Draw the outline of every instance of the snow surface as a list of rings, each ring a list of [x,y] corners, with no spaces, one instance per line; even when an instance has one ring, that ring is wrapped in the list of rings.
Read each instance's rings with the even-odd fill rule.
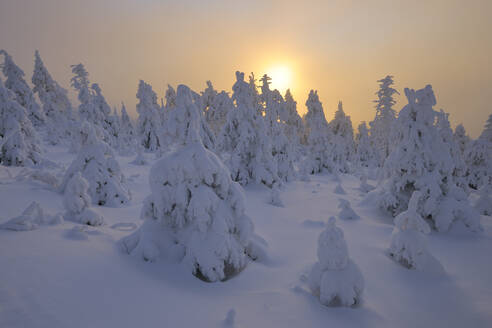
[[[456,223],[448,233],[431,232],[427,237],[428,248],[444,267],[445,273],[439,275],[407,269],[391,260],[386,253],[393,228],[393,218],[379,211],[376,204],[361,205],[360,181],[355,176],[340,174],[338,183],[331,175],[312,175],[309,181],[286,182],[280,191],[283,207],[272,206],[266,202],[271,192],[264,186],[253,184],[246,186],[246,214],[253,220],[255,231],[267,241],[267,261],[251,263],[238,275],[224,282],[206,283],[193,276],[185,265],[160,261],[149,263],[125,254],[118,246],[118,241],[136,230],[144,222],[139,219],[144,197],[149,196],[148,173],[155,159],[149,159],[149,165],[130,165],[133,157],[116,157],[134,198],[126,207],[96,207],[106,221],[102,227],[92,227],[68,221],[55,225],[40,225],[30,231],[0,230],[0,327],[119,327],[423,327],[492,327],[492,217],[482,216],[483,232],[473,233]],[[339,183],[347,194],[343,196],[362,219],[356,220],[337,220],[337,225],[343,230],[352,260],[356,263],[364,277],[365,285],[362,303],[354,308],[324,307],[310,291],[306,282],[312,263],[316,262],[317,240],[329,217],[337,215],[340,195],[333,193]],[[46,214],[64,213],[63,197],[53,186],[26,173],[29,168],[0,166],[0,225],[18,216],[35,200]],[[59,179],[75,157],[61,146],[46,146],[45,156],[60,166],[42,170],[44,175]],[[370,185],[376,185],[376,181],[369,180]]]

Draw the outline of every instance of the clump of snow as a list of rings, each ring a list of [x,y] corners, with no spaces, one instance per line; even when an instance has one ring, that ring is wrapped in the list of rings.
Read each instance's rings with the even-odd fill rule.
[[[357,214],[355,212],[352,208],[350,203],[348,200],[340,198],[338,207],[340,211],[338,215],[339,218],[345,220],[349,220],[360,219],[360,216]]]
[[[313,266],[308,278],[308,283],[310,288],[314,295],[318,296],[322,304],[328,306],[352,306],[360,303],[363,290],[364,290],[364,279],[358,267],[349,257],[347,245],[345,241],[343,231],[336,226],[336,219],[332,216],[328,221],[326,228],[320,235],[318,239],[318,246],[317,250],[318,260]]]
[[[39,203],[34,200],[22,213],[20,216],[15,217],[11,219],[5,223],[0,225],[0,229],[19,231],[25,231],[37,229],[39,225],[48,224],[52,225],[54,224],[58,224],[63,222],[63,218],[61,215],[57,214],[53,216],[45,214]]]
[[[83,224],[95,226],[102,225],[104,221],[103,217],[93,209],[91,207],[91,198],[89,194],[89,182],[84,178],[80,172],[76,172],[70,179],[67,184],[65,190],[63,201],[66,210],[65,219]]]
[[[274,185],[271,189],[269,195],[268,203],[275,206],[279,207],[283,207],[284,206],[282,201],[280,197],[280,190],[278,186],[276,185]]]
[[[365,193],[367,193],[375,189],[375,187],[367,183],[367,176],[366,174],[362,174],[360,178],[360,183],[359,190]]]
[[[192,274],[204,280],[212,282],[230,278],[244,268],[248,262],[248,256],[255,259],[258,255],[253,253],[253,223],[245,213],[244,196],[240,186],[231,180],[229,171],[217,156],[204,147],[199,134],[200,114],[198,108],[193,104],[189,88],[181,84],[178,88],[176,103],[185,104],[183,108],[190,121],[185,127],[183,143],[176,151],[167,154],[151,168],[149,179],[151,194],[145,200],[141,215],[145,222],[137,232],[123,239],[122,244],[128,253],[139,256],[148,261],[155,261],[161,256],[184,261]]]
[[[412,195],[407,210],[399,214],[395,219],[395,227],[392,234],[390,246],[387,253],[396,261],[409,269],[438,273],[443,272],[444,270],[438,260],[434,258],[428,250],[424,234],[430,234],[430,228],[417,211],[419,201],[422,197],[421,192],[415,191]]]

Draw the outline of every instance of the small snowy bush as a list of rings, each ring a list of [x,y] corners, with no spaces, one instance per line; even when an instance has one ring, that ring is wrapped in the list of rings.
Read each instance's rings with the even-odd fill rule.
[[[347,200],[340,198],[338,207],[340,211],[338,215],[339,218],[345,220],[349,220],[360,219],[360,216],[357,214],[355,212],[352,208],[350,202]]]
[[[349,257],[347,245],[345,241],[343,231],[335,225],[336,219],[332,216],[328,221],[326,228],[320,235],[318,239],[318,246],[317,250],[318,260],[313,266],[308,278],[309,285],[314,295],[318,296],[322,304],[328,306],[352,306],[360,303],[362,293],[364,289],[364,279],[358,267]]]
[[[409,203],[408,210],[401,213],[395,218],[395,226],[391,238],[391,243],[388,252],[393,259],[407,268],[431,272],[443,272],[442,266],[428,251],[424,234],[430,234],[430,228],[417,211],[419,199],[422,197],[420,191],[415,191],[412,195]]]
[[[88,193],[89,189],[89,184],[87,180],[83,178],[80,172],[76,172],[68,182],[65,189],[63,201],[66,210],[65,219],[83,224],[95,226],[102,225],[104,221],[103,217],[91,208],[91,199]]]
[[[0,229],[10,230],[17,231],[25,231],[37,229],[39,225],[48,224],[52,225],[64,222],[63,221],[63,217],[59,214],[52,216],[45,213],[38,202],[34,201],[22,212],[20,216],[15,217],[11,219],[5,223],[0,225]]]

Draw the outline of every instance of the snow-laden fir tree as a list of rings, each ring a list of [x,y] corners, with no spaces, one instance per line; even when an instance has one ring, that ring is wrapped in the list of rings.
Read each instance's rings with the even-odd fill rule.
[[[283,109],[280,114],[280,119],[284,124],[284,132],[287,137],[291,143],[295,148],[299,149],[301,141],[304,135],[304,125],[301,117],[297,111],[297,102],[294,100],[289,88],[285,93],[284,100]]]
[[[104,221],[103,217],[93,209],[91,207],[91,198],[89,194],[89,183],[81,174],[81,172],[76,172],[68,181],[66,185],[63,198],[63,202],[66,212],[64,216],[66,220],[73,221],[78,223],[96,226],[102,225]]]
[[[127,112],[124,104],[122,102],[121,113],[120,125],[119,138],[119,145],[120,143],[119,152],[120,154],[125,156],[134,154],[137,145],[135,133],[134,126]]]
[[[226,164],[229,169],[233,180],[243,185],[247,185],[253,181],[271,187],[274,183],[279,181],[277,174],[277,167],[272,155],[272,148],[270,139],[266,131],[265,123],[260,111],[257,106],[257,97],[252,86],[244,81],[244,73],[240,72],[236,72],[236,81],[233,87],[233,93],[232,98],[235,103],[235,107],[230,110],[227,117],[227,121],[223,127],[218,138],[218,150],[221,152]]]
[[[317,91],[311,90],[306,102],[307,112],[303,118],[305,125],[305,140],[304,142],[307,146],[307,160],[303,164],[304,168],[302,168],[311,174],[318,173],[325,169],[332,170],[333,168],[333,163],[329,155],[331,146],[330,141],[332,137],[328,124],[324,114],[323,108],[318,96]]]
[[[432,255],[428,250],[426,239],[424,234],[429,234],[431,230],[429,226],[417,211],[419,201],[422,195],[420,191],[414,191],[408,205],[408,209],[398,215],[395,219],[395,226],[392,233],[390,246],[387,253],[397,262],[409,269],[438,273],[443,271],[442,265]]]
[[[317,251],[318,261],[313,266],[308,279],[309,286],[315,296],[319,297],[321,304],[328,306],[352,306],[360,303],[363,290],[364,290],[364,279],[358,267],[349,257],[348,248],[345,240],[343,231],[336,226],[336,219],[332,216],[328,221],[325,230],[319,235]]]
[[[46,117],[47,129],[47,137],[50,143],[57,144],[70,136],[70,130],[72,126],[73,120],[72,106],[67,95],[67,91],[58,84],[51,76],[44,64],[37,50],[35,51],[35,63],[34,72],[32,78],[32,82],[34,86],[33,92],[37,93],[43,107],[43,111]]]
[[[218,136],[221,130],[227,119],[227,115],[229,111],[233,108],[233,103],[227,92],[223,91],[219,93],[214,89],[210,81],[207,81],[207,87],[203,93],[202,92],[203,103],[205,107],[205,117],[206,121],[215,135]]]
[[[89,183],[89,194],[94,204],[116,207],[129,203],[131,196],[130,192],[126,184],[126,180],[123,174],[110,146],[100,139],[96,134],[94,126],[90,123],[84,120],[80,133],[81,143],[82,147],[66,172],[61,187],[61,192],[65,192],[70,179],[79,171]]]
[[[380,189],[379,203],[382,208],[389,211],[395,216],[406,210],[412,193],[417,190],[423,194],[417,211],[422,217],[429,218],[438,231],[447,231],[455,221],[461,221],[472,230],[481,230],[480,217],[468,203],[465,189],[457,183],[453,174],[458,164],[454,162],[449,148],[444,142],[436,123],[437,112],[432,107],[437,103],[432,88],[429,84],[422,90],[405,89],[405,94],[409,103],[401,110],[395,125],[395,146],[384,164],[384,175],[388,178]]]
[[[192,102],[188,102],[187,89],[181,87],[181,91],[186,93],[180,95],[179,88],[176,94],[175,107],[167,113],[167,118],[163,125],[161,136],[161,146],[165,146],[163,151],[166,151],[182,144],[187,125],[189,124],[190,118],[186,116],[189,115],[190,111],[187,107],[192,106],[198,106],[198,103],[194,102],[192,97]],[[200,116],[198,117],[199,129],[199,135],[201,136],[203,145],[209,150],[214,151],[215,149],[215,136],[206,122],[203,112],[200,108]]]
[[[71,79],[71,84],[74,89],[78,92],[78,99],[80,103],[78,110],[79,115],[81,119],[86,120],[93,124],[98,124],[102,118],[100,114],[95,111],[92,102],[92,95],[90,89],[90,82],[88,78],[88,73],[82,63],[75,65],[71,65],[72,71],[74,75]]]
[[[462,154],[464,154],[469,145],[471,140],[469,136],[467,134],[463,125],[462,124],[458,124],[455,129],[454,134],[454,139],[456,143],[457,143]]]
[[[392,145],[391,136],[392,127],[396,119],[396,112],[393,108],[396,102],[393,98],[395,94],[399,94],[397,90],[391,87],[394,84],[393,77],[389,75],[384,78],[377,81],[379,84],[379,89],[376,93],[378,99],[374,100],[376,111],[375,118],[369,123],[371,140],[376,153],[376,158],[380,167],[382,167],[391,150]]]
[[[373,147],[372,146],[369,135],[369,131],[367,127],[366,122],[361,122],[358,127],[358,131],[356,135],[355,142],[356,146],[355,159],[355,163],[359,168],[366,167],[373,167],[376,165],[374,156],[375,156]]]
[[[119,135],[118,116],[111,115],[111,108],[106,101],[101,89],[97,83],[93,83],[91,86],[92,92],[92,100],[93,106],[92,106],[94,115],[93,118],[97,118],[97,122],[89,121],[90,122],[101,127],[103,130],[104,136],[103,140],[115,149],[119,149]]]
[[[480,188],[479,193],[479,197],[476,203],[475,202],[475,207],[479,212],[480,214],[485,215],[492,216],[492,184],[485,184]]]
[[[36,132],[28,116],[26,109],[15,100],[15,95],[8,89],[4,85],[3,81],[0,78],[0,164],[7,166],[33,166],[41,163],[42,159],[41,150]]]
[[[492,184],[492,113],[489,117],[484,129],[478,139],[474,140],[466,150],[464,156],[467,166],[467,177],[469,186],[475,189],[479,189],[483,186],[490,185]]]
[[[5,87],[11,90],[15,96],[15,100],[23,107],[26,109],[28,116],[34,127],[39,127],[44,125],[45,121],[45,116],[41,107],[37,102],[31,89],[28,85],[24,78],[24,73],[22,69],[17,66],[10,55],[4,50],[0,50],[0,54],[4,54],[4,62],[2,67],[2,71],[6,78],[5,83]]]
[[[271,78],[265,74],[261,80],[262,84],[261,89],[262,90],[261,99],[264,105],[264,118],[266,127],[267,135],[270,138],[272,146],[272,155],[277,167],[277,173],[279,178],[283,181],[293,181],[296,177],[294,163],[296,159],[295,150],[293,146],[289,141],[284,132],[284,124],[280,118],[280,113],[283,111],[284,101],[278,90],[270,90],[269,86]]]
[[[184,116],[188,118],[188,124],[184,125],[183,137],[180,141],[182,146],[168,153],[152,167],[149,177],[151,193],[144,202],[141,214],[145,222],[138,231],[122,240],[122,244],[128,253],[152,262],[162,256],[184,261],[188,266],[190,272],[201,279],[212,282],[230,278],[246,266],[252,250],[253,223],[245,213],[244,195],[240,186],[231,180],[229,171],[217,156],[203,146],[199,132],[200,118],[201,114],[192,100],[189,88],[181,84],[178,88],[178,102],[189,104],[181,109],[187,112]]]
[[[331,137],[330,141],[331,145],[329,155],[335,169],[343,173],[348,173],[351,169],[351,163],[354,157],[355,151],[355,146],[353,133],[353,129],[350,117],[344,114],[342,102],[340,101],[334,118],[328,125],[331,131]]]
[[[168,111],[169,110],[175,107],[176,103],[176,92],[172,86],[168,84],[168,87],[165,93],[165,97],[166,101],[165,107]]]
[[[147,150],[153,152],[157,151],[160,146],[159,136],[161,128],[161,119],[159,113],[159,106],[157,103],[157,97],[151,86],[142,80],[140,80],[136,97],[139,101],[137,105],[138,118],[137,125],[137,136],[140,140],[139,144],[140,144]]]

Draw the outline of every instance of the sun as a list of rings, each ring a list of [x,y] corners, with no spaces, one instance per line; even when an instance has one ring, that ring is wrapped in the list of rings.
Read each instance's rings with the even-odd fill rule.
[[[271,79],[271,89],[277,89],[283,93],[291,87],[292,72],[289,67],[281,65],[277,66],[274,66],[267,70],[266,73]]]

